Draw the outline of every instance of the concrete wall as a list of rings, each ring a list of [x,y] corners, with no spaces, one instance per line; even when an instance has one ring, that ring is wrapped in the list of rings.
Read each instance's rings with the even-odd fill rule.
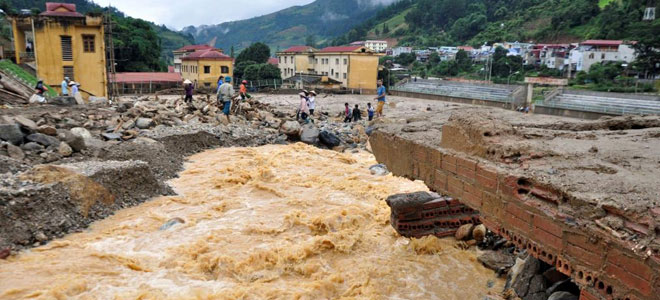
[[[593,112],[572,110],[560,108],[549,107],[545,107],[536,105],[533,111],[535,114],[539,114],[559,116],[582,119],[595,120],[600,118],[604,116],[617,116],[613,115]]]
[[[379,56],[371,54],[354,54],[350,56],[348,76],[347,88],[352,89],[377,90],[378,69]]]
[[[508,103],[475,99],[462,98],[446,96],[430,94],[419,93],[398,91],[390,91],[391,94],[395,96],[415,98],[444,101],[458,103],[477,105],[496,107],[506,109],[513,109],[512,104]]]
[[[647,100],[656,101],[660,101],[660,96],[648,95],[637,94],[623,93],[615,93],[601,92],[581,90],[572,90],[564,89],[563,93],[566,94],[583,95],[592,96],[613,98],[628,99]]]
[[[492,231],[505,237],[521,249],[526,249],[530,254],[551,265],[574,280],[583,289],[581,299],[656,299],[660,292],[660,255],[656,253],[647,255],[635,252],[623,241],[601,231],[600,227],[587,224],[584,220],[573,218],[570,211],[559,209],[559,203],[579,203],[579,199],[569,199],[561,190],[544,184],[534,178],[526,178],[507,169],[499,168],[496,164],[442,148],[436,148],[390,133],[376,131],[370,138],[370,143],[378,162],[386,164],[395,175],[424,181],[431,190],[453,197],[473,209],[480,211],[482,222]],[[442,134],[460,134],[456,128],[445,126]]]

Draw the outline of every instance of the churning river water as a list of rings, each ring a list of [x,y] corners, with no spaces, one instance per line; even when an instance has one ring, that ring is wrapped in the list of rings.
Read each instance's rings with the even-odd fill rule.
[[[397,235],[389,223],[390,211],[383,199],[392,194],[428,190],[422,183],[391,176],[373,177],[367,168],[376,162],[370,153],[345,154],[319,149],[301,144],[252,148],[227,148],[208,151],[191,157],[180,177],[170,182],[180,196],[158,198],[138,206],[120,211],[113,216],[95,223],[86,232],[73,234],[0,262],[0,299],[347,299],[479,299],[502,290],[502,282],[477,262],[475,250],[462,250],[454,247],[454,240],[431,238],[410,240]],[[158,228],[174,217],[186,221],[163,231]]]

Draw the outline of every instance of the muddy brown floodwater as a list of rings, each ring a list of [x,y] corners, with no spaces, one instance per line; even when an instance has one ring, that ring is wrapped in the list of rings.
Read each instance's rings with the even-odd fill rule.
[[[381,299],[479,299],[502,290],[503,282],[476,261],[474,250],[461,250],[454,247],[454,241],[431,238],[411,241],[396,234],[389,224],[389,209],[383,199],[392,194],[427,190],[423,184],[392,176],[378,177],[369,174],[368,167],[376,162],[369,153],[343,154],[299,144],[253,148],[227,148],[209,151],[193,156],[180,177],[170,182],[180,196],[158,198],[134,208],[126,209],[109,218],[94,224],[88,231],[71,235],[0,262],[0,299],[321,299],[344,298]],[[171,218],[180,218],[186,221],[165,230],[158,229]]]

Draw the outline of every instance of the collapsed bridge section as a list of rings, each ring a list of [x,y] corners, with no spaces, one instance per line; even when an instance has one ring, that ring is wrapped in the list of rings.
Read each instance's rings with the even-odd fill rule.
[[[394,174],[424,181],[434,191],[453,197],[481,214],[481,220],[490,230],[507,238],[517,246],[572,278],[582,289],[581,299],[656,299],[660,292],[660,193],[660,173],[657,169],[660,157],[660,120],[656,117],[621,117],[590,122],[524,115],[492,109],[457,109],[448,116],[441,114],[419,116],[391,124],[380,124],[369,140],[378,161],[386,164]]]

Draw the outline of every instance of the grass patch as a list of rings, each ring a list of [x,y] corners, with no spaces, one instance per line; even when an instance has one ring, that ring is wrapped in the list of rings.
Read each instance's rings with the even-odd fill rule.
[[[30,86],[35,87],[38,81],[38,79],[34,76],[9,60],[0,60],[0,70],[10,74],[21,80]],[[57,94],[50,86],[46,85],[47,89],[46,95],[52,97],[58,96]]]

